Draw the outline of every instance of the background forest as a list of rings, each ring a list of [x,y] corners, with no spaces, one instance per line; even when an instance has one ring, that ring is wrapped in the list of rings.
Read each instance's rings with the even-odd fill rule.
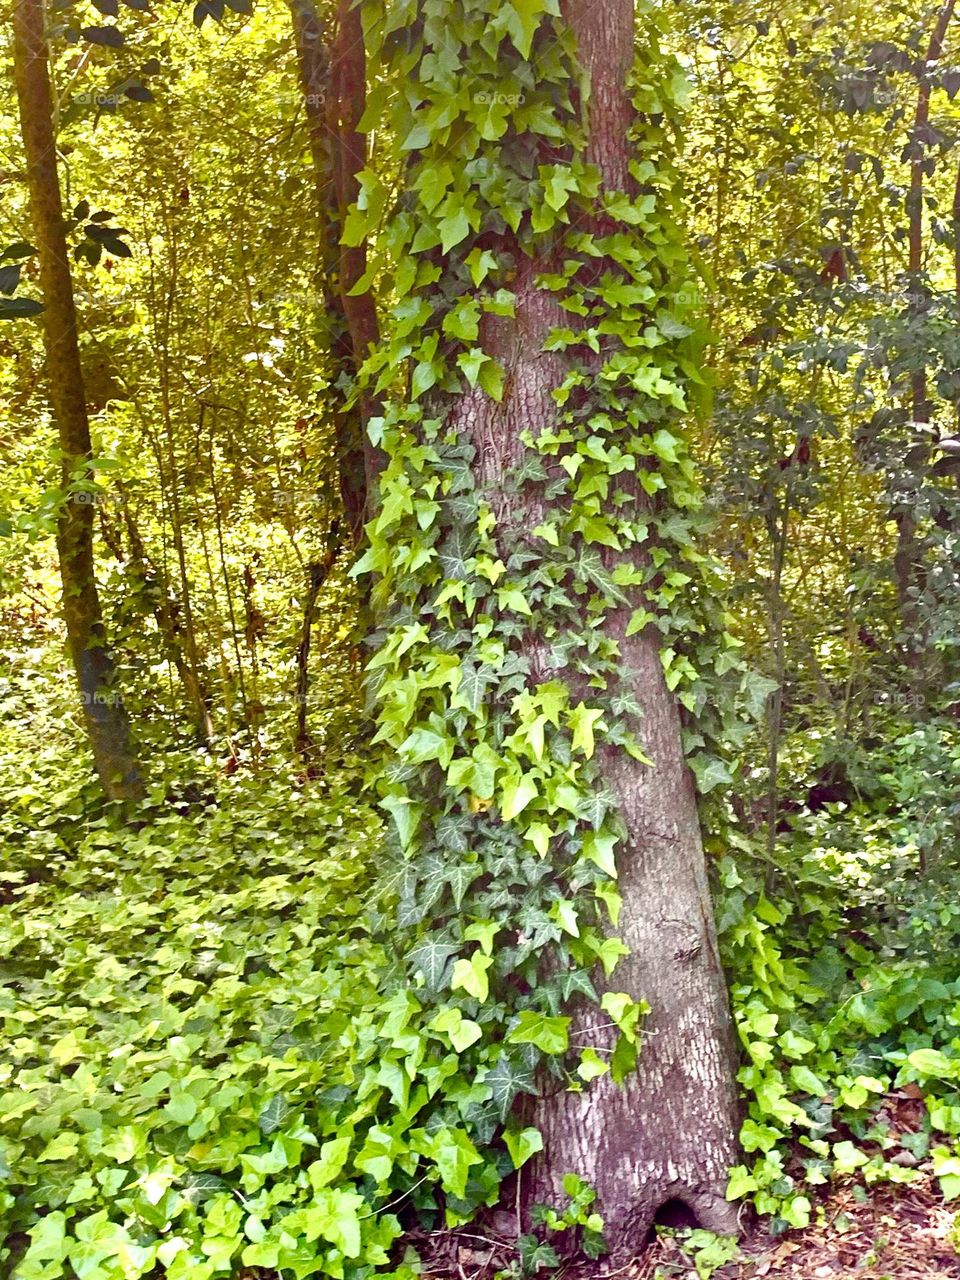
[[[619,1038],[612,1054],[572,1038],[559,994],[541,1005],[498,993],[539,944],[581,946],[580,968],[614,973],[622,948],[542,872],[508,872],[498,897],[469,858],[434,861],[430,900],[394,847],[411,839],[406,774],[381,760],[397,744],[415,768],[444,752],[374,716],[385,660],[382,584],[405,550],[382,512],[400,491],[389,463],[381,508],[362,440],[392,370],[415,399],[442,377],[415,343],[423,319],[389,256],[403,257],[395,220],[411,185],[410,155],[433,144],[400,132],[415,59],[384,55],[365,7],[368,67],[356,63],[360,10],[307,0],[199,0],[199,4],[59,0],[46,7],[57,155],[92,451],[67,470],[45,368],[42,286],[14,70],[13,9],[2,23],[0,110],[0,705],[0,1273],[15,1280],[311,1276],[549,1274],[574,1247],[594,1258],[613,1245],[582,1170],[571,1169],[553,1206],[520,1213],[523,1170],[544,1144],[525,1106],[544,1058],[577,1090],[642,1061],[642,1000],[605,990],[601,1004]],[[668,155],[686,256],[666,337],[692,350],[682,424],[704,500],[672,537],[703,561],[722,652],[709,661],[736,688],[726,709],[699,675],[694,569],[670,570],[658,587],[672,618],[660,652],[668,687],[680,699],[738,1044],[739,1152],[727,1193],[742,1225],[775,1240],[834,1221],[833,1197],[923,1196],[942,1227],[930,1275],[951,1274],[960,1186],[960,724],[960,99],[960,18],[953,6],[678,1],[637,11],[654,159]],[[56,540],[67,514],[92,522],[95,578],[113,669],[96,693],[79,694],[67,647]],[[513,52],[498,87],[471,99],[494,143],[537,98],[525,75],[537,24],[561,13],[549,0],[477,7]],[[127,714],[138,781],[107,796],[94,768],[88,732],[100,709]],[[679,1233],[700,1276],[732,1261],[738,1246],[702,1219],[661,1213],[658,1227]],[[461,211],[438,204],[458,168],[439,159],[418,180],[423,205],[445,214],[431,252],[438,266],[469,232]],[[459,357],[470,386],[501,400],[496,361]],[[569,700],[573,743],[591,758],[595,720]],[[897,1275],[874,1238],[849,1275]],[[452,301],[443,333],[471,342],[477,316]],[[491,1029],[526,1053],[526,1066],[487,1056]],[[495,264],[482,241],[465,260],[478,290]],[[482,817],[492,804],[475,751],[470,801]],[[385,29],[416,23],[417,5],[390,0]],[[437,0],[424,19],[456,27],[463,4]],[[687,458],[667,429],[655,437],[666,470]],[[443,902],[477,950],[434,927]],[[598,837],[591,858],[604,871],[613,856]],[[492,570],[504,608],[524,609]],[[567,201],[558,163],[550,210]],[[418,986],[395,980],[412,957]],[[604,305],[631,306],[607,283]],[[503,816],[530,802],[513,790]],[[400,617],[415,644],[416,610]]]

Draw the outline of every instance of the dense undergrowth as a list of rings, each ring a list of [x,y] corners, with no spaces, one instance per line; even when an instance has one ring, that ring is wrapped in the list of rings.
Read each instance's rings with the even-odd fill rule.
[[[458,1010],[422,1016],[414,993],[395,981],[377,904],[383,873],[379,817],[364,803],[357,759],[349,756],[309,782],[278,759],[226,777],[194,750],[166,752],[163,776],[132,823],[96,799],[83,761],[54,733],[24,771],[24,758],[4,760],[0,896],[0,1012],[5,1050],[0,1069],[0,1258],[15,1280],[108,1280],[147,1275],[194,1280],[230,1274],[364,1276],[375,1270],[408,1275],[416,1262],[402,1238],[415,1221],[453,1227],[499,1197],[506,1179],[540,1146],[536,1130],[500,1124],[494,1068],[470,1058],[480,1027]],[[817,1208],[817,1188],[837,1177],[907,1180],[931,1162],[947,1199],[960,1193],[960,981],[956,959],[960,917],[948,863],[917,873],[917,810],[901,803],[910,768],[930,785],[931,754],[956,752],[956,728],[945,720],[919,737],[904,723],[885,757],[874,761],[877,791],[814,813],[801,808],[781,835],[790,875],[767,867],[742,829],[714,835],[719,920],[743,1051],[744,1163],[733,1173],[730,1194],[753,1203],[778,1228],[805,1225]],[[603,1243],[588,1191],[571,1181],[571,1201],[519,1245],[517,1270],[550,1267],[557,1233],[575,1232],[595,1250]],[[913,1134],[892,1132],[882,1107],[892,1088],[914,1083],[926,1096],[927,1119]],[[565,1018],[526,1028],[532,1044],[554,1054],[564,1049]],[[606,1064],[582,1052],[578,1086]],[[66,696],[50,672],[44,700]]]

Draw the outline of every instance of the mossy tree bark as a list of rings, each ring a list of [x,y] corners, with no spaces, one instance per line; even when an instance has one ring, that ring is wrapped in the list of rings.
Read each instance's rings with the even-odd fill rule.
[[[17,0],[14,9],[14,69],[27,168],[33,231],[39,253],[41,287],[45,306],[42,321],[50,402],[58,430],[62,461],[62,487],[67,495],[58,524],[56,539],[62,586],[62,611],[96,769],[106,794],[113,799],[138,798],[143,788],[130,744],[128,719],[113,678],[114,668],[107,646],[94,571],[93,506],[70,493],[73,483],[93,455],[77,335],[77,323],[58,173],[52,99],[42,0]]]

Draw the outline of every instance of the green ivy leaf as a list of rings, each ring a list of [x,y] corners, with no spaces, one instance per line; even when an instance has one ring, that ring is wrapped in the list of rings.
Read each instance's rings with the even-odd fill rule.
[[[281,1095],[276,1095],[267,1102],[261,1111],[258,1120],[260,1129],[264,1136],[268,1136],[282,1128],[285,1121],[292,1113],[293,1109]]]
[[[468,959],[460,958],[454,964],[451,986],[454,989],[462,989],[482,1003],[487,1000],[489,993],[489,982],[488,971],[493,963],[493,958],[478,951]]]
[[[543,14],[552,11],[548,6],[547,0],[508,0],[502,11],[502,17],[508,34],[523,59],[529,59],[533,40]]]
[[[503,1137],[515,1169],[519,1169],[533,1155],[543,1150],[543,1139],[539,1130],[533,1127],[527,1127],[520,1130],[505,1130]]]
[[[437,994],[447,985],[445,980],[450,958],[456,955],[458,948],[448,943],[428,939],[420,944],[409,953],[408,961],[413,971],[419,971],[423,976],[427,990]]]
[[[531,1044],[548,1054],[560,1054],[566,1052],[569,1042],[569,1027],[571,1020],[568,1016],[550,1016],[534,1011],[525,1010],[520,1012],[517,1025],[506,1037],[508,1044]]]
[[[314,1191],[318,1191],[332,1182],[339,1176],[346,1162],[351,1146],[351,1135],[344,1134],[324,1142],[320,1147],[318,1159],[307,1166],[307,1177]]]
[[[422,1134],[412,1145],[436,1164],[443,1189],[458,1198],[463,1198],[470,1169],[484,1162],[469,1137],[461,1130],[444,1127],[431,1135]]]
[[[486,1075],[483,1082],[491,1089],[491,1098],[502,1121],[506,1120],[515,1099],[521,1093],[535,1096],[537,1091],[533,1075],[529,1068],[519,1063],[506,1054],[502,1054]]]
[[[500,806],[501,816],[504,821],[511,821],[521,813],[531,802],[537,798],[538,792],[536,785],[529,775],[522,775],[507,780],[502,786],[500,796]]]

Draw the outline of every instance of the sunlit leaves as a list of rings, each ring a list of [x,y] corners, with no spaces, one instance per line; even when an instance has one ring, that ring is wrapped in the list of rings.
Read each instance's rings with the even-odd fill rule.
[[[517,817],[538,795],[537,785],[532,777],[524,775],[506,780],[502,787],[500,801],[501,814],[505,821],[510,821]]]
[[[515,46],[523,58],[529,58],[534,35],[544,13],[554,13],[559,12],[552,0],[508,0],[502,11],[502,20]]]
[[[507,1034],[507,1042],[513,1044],[531,1044],[548,1054],[560,1054],[566,1052],[569,1040],[569,1029],[571,1018],[564,1016],[550,1016],[530,1011],[523,1011],[518,1016],[517,1025]]]
[[[434,1162],[440,1175],[441,1185],[453,1195],[463,1198],[471,1168],[482,1163],[482,1158],[469,1138],[462,1130],[453,1130],[445,1127],[429,1135],[422,1131],[420,1136],[414,1138],[414,1146]]]
[[[482,1030],[477,1023],[464,1017],[458,1008],[447,1008],[440,1012],[429,1025],[429,1029],[447,1035],[453,1048],[459,1053],[463,1052],[482,1037]]]
[[[483,1003],[489,995],[489,977],[488,972],[494,962],[492,957],[477,950],[469,959],[461,958],[455,962],[451,979],[451,988],[461,990]]]
[[[537,1128],[527,1127],[519,1130],[507,1129],[504,1134],[504,1140],[509,1152],[515,1168],[519,1169],[524,1164],[535,1154],[543,1150],[543,1137]]]

